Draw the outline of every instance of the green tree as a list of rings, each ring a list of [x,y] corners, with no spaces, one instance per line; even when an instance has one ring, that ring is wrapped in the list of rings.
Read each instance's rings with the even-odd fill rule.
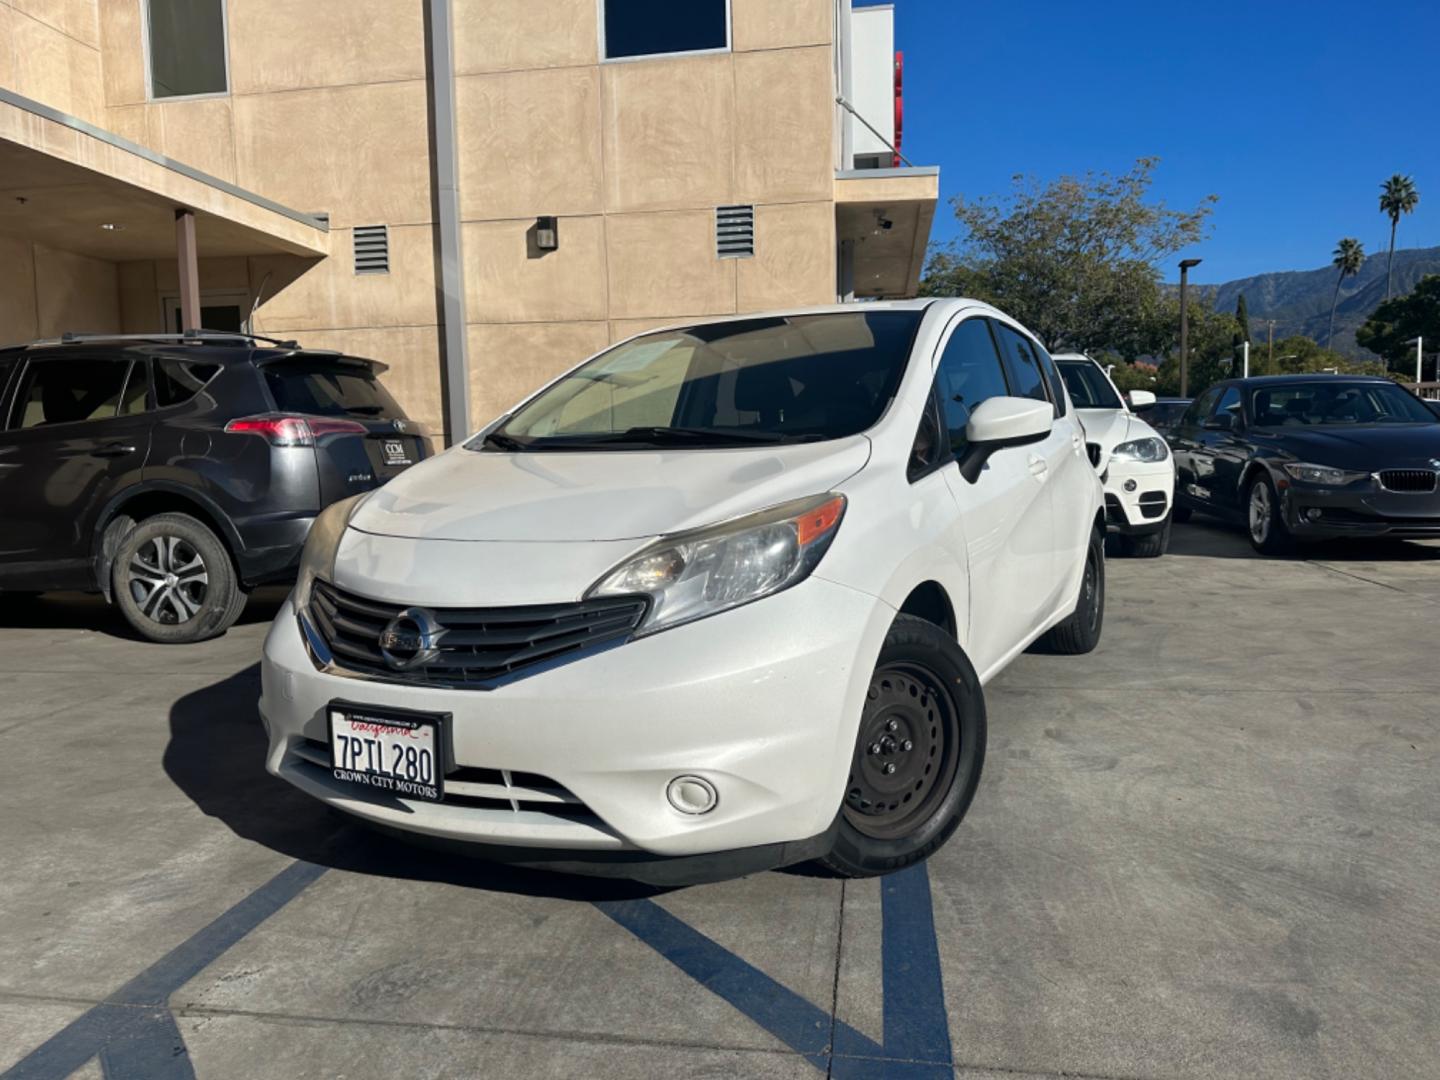
[[[1386,300],[1391,299],[1392,289],[1393,261],[1398,223],[1402,215],[1412,213],[1419,202],[1419,195],[1412,178],[1397,173],[1383,183],[1379,203],[1380,210],[1390,218],[1391,229],[1387,267],[1387,281]]]
[[[1386,374],[1384,365],[1374,361],[1357,361],[1342,354],[1321,346],[1310,338],[1303,335],[1292,335],[1275,342],[1276,359],[1274,372],[1266,370],[1265,374],[1298,374],[1331,371],[1343,374]]]
[[[1149,197],[1157,158],[1143,158],[1123,176],[1100,173],[1061,177],[1046,183],[1018,176],[1005,199],[956,197],[952,204],[963,235],[931,259],[921,293],[934,296],[970,296],[993,303],[1037,333],[1049,348],[1081,351],[1110,349],[1131,357],[1155,352],[1161,295],[1159,261],[1204,239],[1215,195],[1204,200],[1192,211],[1177,211]]]
[[[1382,356],[1392,371],[1413,376],[1414,348],[1410,343],[1418,336],[1440,345],[1440,275],[1428,275],[1420,280],[1411,293],[1383,302],[1356,332],[1357,344]]]
[[[1365,261],[1363,245],[1358,239],[1346,237],[1342,239],[1333,253],[1332,263],[1339,271],[1333,296],[1327,339],[1327,347],[1333,343],[1333,326],[1340,288],[1346,277],[1358,274]]]
[[[1239,326],[1239,342],[1252,342],[1249,325],[1248,307],[1245,295],[1242,291],[1238,296],[1235,316]]]
[[[1190,297],[1188,306],[1188,391],[1194,397],[1216,381],[1237,373],[1234,346],[1240,327],[1233,313],[1212,311],[1202,302]],[[1157,393],[1173,396],[1179,394],[1180,382],[1178,338],[1179,310],[1178,296],[1166,297],[1158,322],[1168,333],[1154,355],[1159,362],[1156,389]]]

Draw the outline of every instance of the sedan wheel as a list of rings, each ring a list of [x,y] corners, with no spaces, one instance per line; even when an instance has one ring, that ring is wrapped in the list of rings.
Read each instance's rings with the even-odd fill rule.
[[[1252,485],[1249,503],[1249,525],[1252,542],[1258,547],[1263,547],[1269,537],[1273,510],[1268,483],[1257,482]]]
[[[1280,501],[1272,482],[1265,473],[1257,473],[1250,485],[1246,498],[1248,532],[1252,545],[1258,552],[1268,555],[1284,555],[1293,548],[1293,538],[1284,521],[1280,508]]]

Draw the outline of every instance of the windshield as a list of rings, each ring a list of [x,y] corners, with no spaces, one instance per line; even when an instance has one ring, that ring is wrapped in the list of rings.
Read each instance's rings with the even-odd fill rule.
[[[519,409],[511,419],[472,449],[492,448],[508,451],[622,449],[678,446],[699,448],[837,439],[863,431],[879,420],[898,387],[923,310],[862,312],[747,319],[652,333],[620,345],[571,372]]]
[[[1121,409],[1122,403],[1108,379],[1100,369],[1091,362],[1062,361],[1058,364],[1072,402],[1078,409]]]
[[[1321,382],[1288,384],[1254,390],[1251,397],[1251,410],[1254,424],[1264,427],[1364,425],[1407,423],[1436,423],[1436,417],[1417,398],[1393,383],[1327,381]]]

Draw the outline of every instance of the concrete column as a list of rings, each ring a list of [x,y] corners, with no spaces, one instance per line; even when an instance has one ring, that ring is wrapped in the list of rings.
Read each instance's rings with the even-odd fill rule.
[[[456,96],[451,25],[451,0],[427,0],[426,10],[432,162],[436,218],[441,325],[440,330],[443,359],[442,398],[447,445],[464,439],[470,434],[467,335],[459,198],[458,162],[456,146]]]
[[[179,292],[181,312],[182,332],[200,328],[201,308],[194,212],[182,209],[176,211],[176,228]]]

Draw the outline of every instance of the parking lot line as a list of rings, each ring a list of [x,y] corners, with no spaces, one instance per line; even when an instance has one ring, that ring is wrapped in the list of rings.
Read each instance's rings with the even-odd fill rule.
[[[327,871],[327,867],[296,861],[178,946],[0,1075],[3,1080],[60,1080],[99,1056],[108,1080],[191,1078],[194,1072],[168,1004],[169,996],[294,898]]]

